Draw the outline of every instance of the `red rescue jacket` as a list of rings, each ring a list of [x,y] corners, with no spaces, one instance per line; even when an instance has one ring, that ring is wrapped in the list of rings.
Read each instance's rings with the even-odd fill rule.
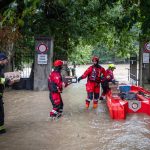
[[[60,72],[56,70],[52,71],[49,75],[48,81],[48,85],[49,91],[54,92],[62,92],[62,77]]]
[[[106,71],[106,78],[108,82],[110,82],[114,79],[114,75],[112,70],[108,69]]]
[[[104,68],[99,65],[97,66],[92,65],[92,66],[89,67],[84,73],[81,77],[82,77],[82,79],[86,78],[87,76],[87,81],[91,81],[95,82],[100,83],[102,79],[102,76],[106,77],[105,76],[106,73]]]

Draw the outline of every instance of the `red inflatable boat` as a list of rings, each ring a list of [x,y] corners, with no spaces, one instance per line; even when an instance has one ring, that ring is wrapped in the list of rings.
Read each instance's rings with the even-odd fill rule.
[[[150,91],[148,91],[141,87],[132,85],[117,85],[110,87],[111,89],[107,94],[106,96],[107,104],[110,114],[111,118],[114,119],[125,119],[128,112],[129,113],[144,113],[148,115],[150,115]]]

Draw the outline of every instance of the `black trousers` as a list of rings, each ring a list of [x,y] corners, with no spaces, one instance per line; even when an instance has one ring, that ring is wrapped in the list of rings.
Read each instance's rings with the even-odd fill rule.
[[[4,125],[4,108],[3,103],[4,105],[1,95],[0,98],[0,126]]]
[[[109,90],[109,82],[107,81],[105,81],[101,83],[102,88],[104,96]]]
[[[88,94],[88,99],[93,100],[93,96],[94,94],[94,99],[99,99],[99,93],[90,92],[86,93]]]

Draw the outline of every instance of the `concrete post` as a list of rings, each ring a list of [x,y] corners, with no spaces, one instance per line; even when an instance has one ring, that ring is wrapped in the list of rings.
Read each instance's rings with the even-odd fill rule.
[[[143,62],[142,74],[142,78],[143,84],[149,84],[150,74],[150,43],[147,39],[145,43],[144,41],[143,48],[143,53],[142,58],[143,56],[143,61],[142,64]]]
[[[48,90],[48,81],[47,83],[48,76],[52,68],[53,56],[53,39],[52,39],[48,37],[42,37],[40,36],[35,38],[35,55],[34,72],[34,90],[37,91],[41,91]]]
[[[139,68],[140,68],[139,75],[140,79],[139,77],[140,81],[140,86],[144,86],[144,84],[148,84],[149,83],[150,75],[150,48],[145,45],[149,44],[149,41],[147,40],[143,40],[140,44],[140,57],[139,55],[140,59]]]

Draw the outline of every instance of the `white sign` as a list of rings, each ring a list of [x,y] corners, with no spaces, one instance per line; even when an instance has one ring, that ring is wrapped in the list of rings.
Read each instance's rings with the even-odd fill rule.
[[[149,63],[149,53],[143,53],[143,63]]]
[[[38,54],[38,64],[47,64],[47,62],[48,58],[46,57],[48,57],[47,54]]]

